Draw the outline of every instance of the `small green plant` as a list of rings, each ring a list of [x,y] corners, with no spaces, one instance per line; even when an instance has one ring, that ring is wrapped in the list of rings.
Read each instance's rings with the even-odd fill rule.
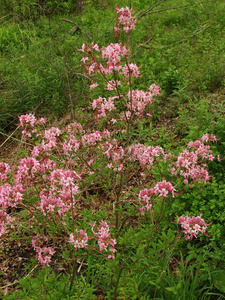
[[[5,295],[2,299],[14,300],[19,299],[33,300],[44,299],[48,300],[53,299],[61,300],[62,299],[97,299],[97,297],[94,293],[95,291],[94,286],[86,282],[84,277],[78,277],[75,279],[75,283],[71,289],[69,289],[69,276],[62,273],[58,275],[49,268],[45,268],[33,272],[33,274],[25,278],[20,280],[19,283],[16,287],[16,291],[11,295]]]

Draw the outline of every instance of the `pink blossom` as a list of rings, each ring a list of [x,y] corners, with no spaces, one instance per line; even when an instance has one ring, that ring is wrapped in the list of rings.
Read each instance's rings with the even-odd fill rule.
[[[119,26],[117,23],[113,29],[114,34],[117,35],[120,30]]]
[[[162,182],[158,182],[154,188],[154,193],[160,197],[167,197],[169,192],[171,193],[174,198],[175,189],[171,183],[164,180]]]
[[[37,257],[40,264],[45,266],[49,266],[50,260],[51,262],[51,257],[55,252],[54,248],[50,247],[45,247],[41,248],[37,248],[36,253],[37,251]]]
[[[200,139],[203,141],[209,142],[210,141],[218,141],[218,140],[212,133],[210,137],[208,133],[204,134],[206,135],[202,135],[204,136]]]
[[[147,92],[140,90],[132,90],[132,93],[130,90],[128,93],[128,97],[130,100],[130,102],[128,104],[128,108],[135,112],[136,115],[143,117],[144,114],[146,109],[146,106],[148,106],[152,104],[154,100],[154,96],[156,96],[154,93],[149,91]]]
[[[98,85],[96,81],[95,81],[90,85],[90,89],[93,89],[97,87]]]
[[[11,222],[11,218],[5,211],[1,210],[0,211],[0,236],[2,236],[4,234],[6,225]]]
[[[112,124],[118,123],[116,122],[118,121],[114,118],[113,118],[110,120]]]
[[[102,220],[99,227],[97,227],[97,231],[95,231],[95,222],[92,228],[92,231],[97,238],[100,251],[106,250],[104,251],[110,251],[110,255],[108,255],[108,259],[113,259],[115,258],[114,254],[116,251],[115,247],[116,243],[116,240],[111,238],[111,234],[109,229],[109,225],[105,222]]]
[[[131,111],[124,111],[126,112],[122,112],[120,116],[120,120],[125,121],[132,119],[131,118]]]
[[[127,52],[127,50],[125,46],[122,46],[121,42],[119,45],[118,43],[114,44],[111,43],[111,44],[106,47],[105,46],[102,50],[102,58],[108,59],[107,60],[107,66],[105,67],[101,67],[100,65],[100,70],[106,74],[112,74],[114,70],[117,71],[119,71],[122,67],[120,63],[121,63],[121,58],[126,56]]]
[[[145,145],[141,144],[138,144],[131,146],[128,148],[128,152],[130,155],[130,160],[133,161],[139,161],[140,164],[147,167],[149,170],[155,161],[155,158],[161,156],[159,155],[164,155],[164,152],[162,148],[158,146],[156,147],[150,146],[146,147]]]
[[[145,213],[145,209],[146,210],[148,211],[148,210],[152,211],[152,203],[150,203],[151,199],[154,194],[155,193],[153,188],[149,188],[151,189],[145,189],[140,191],[139,193],[138,200],[143,204],[141,208],[140,209],[140,210],[142,217]]]
[[[184,216],[179,217],[177,223],[175,224],[180,224],[183,230],[182,231],[185,235],[185,239],[188,240],[192,240],[194,236],[195,237],[197,238],[197,236],[200,232],[201,233],[207,236],[205,233],[206,229],[209,224],[206,224],[205,220],[203,219],[199,216],[195,217],[193,216],[192,218],[187,215],[188,216],[182,217]]]
[[[129,32],[130,30],[134,30],[137,20],[133,19],[131,15],[131,11],[127,6],[124,8],[119,9],[117,6],[116,9],[115,9],[118,15],[119,22],[122,26],[122,27],[125,32]],[[118,24],[116,29],[118,32],[118,26],[119,28]]]
[[[49,215],[54,212],[56,212],[60,215],[64,215],[66,211],[67,211],[71,208],[71,204],[75,203],[77,201],[75,197],[79,192],[79,188],[75,180],[80,180],[80,176],[76,172],[72,170],[64,170],[58,169],[52,171],[49,178],[50,183],[49,185],[49,189],[42,189],[40,192],[40,207],[43,214],[46,215],[46,213]]]
[[[3,181],[4,179],[4,182],[7,178],[8,173],[9,175],[11,168],[9,167],[11,166],[6,163],[2,162],[0,164],[0,181]]]
[[[95,61],[93,62],[92,63],[88,68],[87,66],[88,72],[88,73],[90,76],[92,72],[93,73],[97,71],[98,71],[98,65]]]
[[[45,118],[41,118],[37,120],[34,115],[35,114],[24,114],[26,115],[21,115],[19,118],[20,123],[19,124],[23,129],[22,133],[30,138],[32,133],[37,133],[37,131],[35,127],[35,125],[39,124],[46,123],[46,119]]]
[[[209,145],[202,143],[205,141],[207,144],[210,140],[214,141],[218,139],[212,135],[210,136],[206,133],[201,140],[196,140],[194,143],[193,141],[189,142],[188,147],[191,150],[185,149],[179,155],[176,162],[172,164],[176,166],[171,169],[173,174],[179,173],[184,178],[184,183],[187,184],[189,178],[195,183],[199,181],[206,183],[211,179],[206,168],[207,164],[203,160],[208,160],[213,161],[215,158]]]
[[[92,41],[90,45],[90,46],[84,43],[83,44],[81,49],[79,50],[83,52],[83,53],[87,50],[90,52],[94,51],[93,50],[97,51],[101,51],[99,50],[99,46],[98,45],[93,43]]]
[[[35,124],[37,120],[36,119],[34,115],[32,114],[24,114],[26,115],[22,115],[19,117],[20,125],[20,126],[24,127],[30,125],[28,126],[34,127]]]
[[[41,237],[39,234],[32,238],[32,246],[36,252],[36,256],[40,264],[45,266],[49,266],[50,260],[51,262],[51,257],[55,252],[54,248],[50,247],[43,247],[43,244],[48,242],[48,239],[45,237]]]
[[[48,191],[50,192],[48,194],[47,191],[43,190],[40,193],[40,207],[43,214],[44,215],[49,215],[52,213],[58,211],[56,212],[60,215],[64,215],[66,211],[68,211],[69,210],[71,206],[65,203],[61,197],[57,196],[57,193],[52,190]]]
[[[31,184],[35,177],[35,174],[39,172],[40,170],[40,164],[35,158],[31,157],[26,157],[28,158],[21,159],[21,160],[19,164],[18,169],[16,173],[16,183],[18,184],[27,185],[31,185]]]
[[[80,147],[80,142],[76,139],[74,135],[70,134],[72,135],[70,135],[68,140],[63,142],[62,145],[64,154],[68,155],[72,153],[76,153]]]
[[[141,214],[142,215],[146,214],[145,213],[145,210],[149,210],[152,211],[152,205],[151,201],[154,195],[158,195],[160,197],[168,197],[169,192],[171,193],[174,198],[175,190],[175,189],[171,183],[164,180],[165,181],[159,182],[157,183],[154,188],[145,189],[140,191],[139,194],[138,199],[143,206],[140,208]]]
[[[93,146],[97,144],[97,142],[102,141],[102,139],[109,137],[110,137],[110,132],[106,130],[105,130],[101,132],[100,131],[96,131],[90,134],[83,135],[81,139],[84,146],[85,145]]]
[[[156,84],[152,84],[149,88],[150,92],[151,92],[156,96],[160,95],[160,86],[159,88]]]
[[[21,184],[16,184],[12,186],[10,184],[6,183],[4,185],[0,186],[0,207],[5,210],[6,209],[9,207],[16,207],[23,199],[23,193],[26,191],[22,188]]]
[[[82,49],[81,47],[80,51],[85,52],[86,48],[87,50],[88,44],[87,46],[84,42],[82,45]]]
[[[76,232],[75,236],[73,233],[70,234],[69,243],[72,243],[74,247],[75,251],[76,250],[79,248],[85,248],[87,245],[88,240],[88,236],[86,232],[87,231],[81,230],[77,230],[76,228]]]
[[[117,86],[121,85],[120,81],[116,80],[117,81],[113,80],[110,80],[107,85],[107,90],[116,90]]]
[[[86,62],[87,61],[90,59],[88,57],[84,55],[82,59],[81,60],[84,65]]]
[[[112,163],[115,164],[123,159],[124,157],[125,152],[122,146],[118,147],[117,145],[114,145],[110,143],[105,143],[102,148],[104,148],[104,154],[107,158],[109,160],[107,161],[112,160]]]
[[[133,76],[137,78],[138,78],[140,73],[139,69],[136,64],[132,63],[128,64],[128,65],[126,64],[123,68],[123,73],[126,78],[129,78],[129,76]]]
[[[116,98],[114,97],[109,97],[109,99],[108,100],[104,98],[100,97],[99,98],[94,100],[92,104],[93,109],[98,111],[97,117],[100,118],[102,118],[106,116],[106,112],[110,111],[115,110],[115,106],[113,100]]]

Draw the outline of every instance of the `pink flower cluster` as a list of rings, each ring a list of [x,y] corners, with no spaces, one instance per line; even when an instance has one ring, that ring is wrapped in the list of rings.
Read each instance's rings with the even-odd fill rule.
[[[155,195],[161,197],[168,197],[169,192],[171,193],[174,198],[175,193],[175,189],[171,183],[164,180],[165,181],[159,182],[157,183],[154,188],[147,189],[141,190],[139,194],[138,199],[143,205],[140,209],[141,213],[141,215],[144,215],[145,214],[145,210],[151,210],[152,212],[152,208],[153,204],[149,202],[152,200],[152,196]]]
[[[55,252],[54,248],[50,247],[41,247],[43,244],[48,242],[48,239],[46,238],[41,237],[40,235],[36,235],[32,240],[32,246],[35,251],[36,251],[36,256],[40,264],[45,266],[49,266],[50,261],[52,256]]]
[[[105,98],[99,97],[99,98],[94,100],[92,104],[93,109],[98,111],[97,118],[102,118],[106,116],[106,112],[115,110],[115,106],[113,100],[116,98],[114,97],[110,97],[107,101]]]
[[[0,165],[0,181],[5,181],[7,180],[7,176],[10,172],[11,168],[10,167],[7,163],[1,162]]]
[[[80,143],[73,134],[70,134],[68,140],[65,140],[62,145],[63,149],[63,153],[69,156],[70,155],[74,153],[76,153],[80,146]]]
[[[110,231],[109,226],[107,223],[102,220],[99,227],[98,226],[96,232],[95,229],[95,222],[92,228],[92,231],[97,238],[100,251],[106,250],[104,251],[110,251],[110,255],[108,255],[107,259],[113,259],[115,258],[114,254],[116,253],[115,244],[116,246],[116,240],[114,239],[112,239]]]
[[[159,88],[156,84],[152,84],[149,88],[150,92],[152,93],[156,96],[160,95],[160,86]]]
[[[128,152],[130,156],[130,160],[133,161],[137,161],[143,166],[147,166],[147,169],[150,169],[154,162],[156,157],[159,157],[160,155],[164,155],[164,152],[162,148],[158,146],[156,147],[150,146],[146,147],[145,145],[141,144],[135,144],[137,145],[130,146],[128,150]]]
[[[20,161],[16,175],[16,183],[20,185],[29,186],[31,186],[32,183],[35,178],[35,174],[40,171],[40,163],[35,158],[31,157],[26,157],[28,158],[21,159]]]
[[[0,207],[4,210],[5,210],[9,207],[16,207],[23,199],[23,192],[25,191],[20,184],[14,184],[12,187],[10,184],[6,183],[4,185],[0,186]]]
[[[200,217],[201,216],[193,217],[189,217],[188,215],[184,217],[183,216],[179,217],[177,223],[175,224],[180,224],[183,230],[182,231],[185,235],[185,239],[188,240],[192,240],[194,236],[196,238],[199,233],[201,233],[207,236],[205,233],[206,229],[209,224],[206,224],[205,220]]]
[[[212,134],[209,136],[209,134],[207,133],[204,135],[203,136],[201,139],[201,141],[203,141],[204,143],[204,141],[208,143],[210,141],[215,141],[215,142],[219,140]]]
[[[93,55],[94,55],[94,50],[96,51],[100,51],[98,46],[97,43],[94,47],[83,44],[81,51],[84,53],[83,57],[81,60],[83,65],[83,69],[86,70],[89,75],[93,73],[97,73],[101,72],[103,74],[113,74],[114,70],[118,72],[121,68],[122,70],[121,62],[121,58],[126,56],[127,54],[127,50],[125,46],[122,46],[122,43],[116,43],[114,44],[112,43],[107,46],[102,48],[101,50],[102,56],[102,58],[106,60],[106,63],[104,67]],[[90,88],[95,88],[98,84],[94,80]],[[89,55],[91,55],[91,60],[89,60]]]
[[[110,80],[109,82],[108,80],[107,88],[105,89],[110,90],[116,90],[116,88],[120,85],[121,85],[120,81],[118,80],[114,81],[116,80]]]
[[[164,180],[161,182],[157,182],[156,186],[154,187],[154,191],[156,195],[159,195],[159,197],[167,197],[169,192],[171,193],[174,198],[175,196],[175,189],[171,183]]]
[[[193,141],[188,144],[188,146],[192,151],[187,150],[189,149],[184,149],[182,153],[180,153],[177,160],[174,164],[176,166],[172,170],[172,174],[177,174],[179,170],[180,175],[185,178],[184,183],[187,184],[189,178],[195,183],[199,181],[206,183],[211,179],[208,172],[206,169],[207,164],[204,161],[205,158],[211,161],[215,159],[215,155],[212,155],[212,151],[209,145],[202,142],[205,141],[207,142],[212,141],[218,140],[212,134],[210,138],[208,134],[205,134],[201,140]]]
[[[0,236],[4,234],[6,225],[11,222],[11,218],[4,210],[0,210]]]
[[[85,248],[87,246],[88,238],[86,231],[82,230],[77,230],[76,228],[76,232],[75,236],[73,233],[70,234],[69,243],[72,243],[74,247],[75,251],[76,250],[79,248]]]
[[[99,149],[107,159],[108,164],[105,166],[108,168],[113,168],[115,172],[116,171],[121,171],[123,167],[123,166],[122,162],[125,156],[125,151],[122,146],[118,146],[117,141],[118,140],[114,139],[109,142],[107,141],[99,145]]]
[[[93,146],[97,144],[99,142],[106,138],[110,137],[110,132],[107,130],[103,130],[102,132],[98,131],[92,132],[94,133],[87,134],[82,136],[81,140],[82,140],[83,145],[88,146]]]
[[[127,64],[124,66],[122,71],[125,77],[128,78],[131,76],[138,78],[140,74],[140,73],[139,69],[137,65],[133,63],[129,63],[131,64]]]
[[[34,115],[32,114],[24,114],[26,115],[21,115],[19,118],[20,123],[19,124],[23,129],[22,133],[30,138],[32,133],[37,133],[37,128],[36,130],[35,125],[40,124],[44,124],[48,121],[44,118],[36,119]]]
[[[7,212],[8,207],[16,207],[23,199],[23,194],[25,191],[20,183],[13,181],[12,186],[11,184],[5,182],[8,180],[8,176],[10,173],[11,169],[9,165],[1,161],[0,166],[0,181],[2,181],[2,185],[0,185],[0,237],[5,231],[6,226],[10,221],[11,223],[11,218]]]
[[[51,129],[45,130],[44,134],[44,138],[41,143],[41,147],[47,154],[53,148],[57,146],[57,137],[61,135],[61,133],[60,129],[55,127],[54,127],[49,128]]]
[[[50,182],[50,187],[48,191],[46,189],[42,189],[40,193],[40,198],[41,202],[40,204],[41,210],[44,215],[49,214],[57,210],[58,214],[62,215],[71,208],[71,203],[76,203],[75,195],[77,195],[79,191],[79,187],[74,181],[80,178],[78,174],[74,171],[70,170],[65,170],[57,169],[59,170],[54,170],[51,174],[49,178]]]
[[[106,67],[100,66],[100,69],[103,73],[108,74],[113,74],[113,71],[118,71],[122,68],[121,63],[121,58],[126,56],[127,52],[127,50],[125,46],[122,46],[122,43],[116,43],[114,44],[112,43],[102,49],[102,58],[106,59]]]
[[[154,100],[154,97],[158,95],[159,95],[160,88],[154,84],[154,88],[152,88],[153,85],[150,86],[149,91],[146,92],[141,90],[132,90],[132,92],[129,91],[128,96],[128,97],[130,100],[130,102],[128,104],[128,108],[135,112],[136,115],[139,116],[143,117],[147,105],[151,105]]]
[[[135,29],[135,27],[137,20],[132,18],[131,14],[131,10],[126,6],[125,8],[118,9],[120,8],[116,7],[116,11],[118,15],[119,24],[122,26],[123,31],[128,32]],[[119,26],[117,23],[116,26],[114,28],[114,32],[118,32],[119,30]]]

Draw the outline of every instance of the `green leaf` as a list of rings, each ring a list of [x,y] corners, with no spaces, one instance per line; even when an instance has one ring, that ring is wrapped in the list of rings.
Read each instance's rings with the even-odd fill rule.
[[[225,270],[221,270],[217,271],[212,277],[213,277],[213,283],[216,288],[222,292],[225,292]]]

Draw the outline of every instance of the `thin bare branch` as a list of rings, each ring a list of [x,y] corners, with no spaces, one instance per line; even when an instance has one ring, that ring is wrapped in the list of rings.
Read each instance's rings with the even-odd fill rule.
[[[138,19],[150,13],[151,13],[151,12],[153,9],[161,4],[167,0],[161,0],[159,1],[152,6],[149,7],[146,11],[142,13],[138,16],[135,18]]]
[[[1,20],[11,15],[9,13],[8,15],[2,16],[0,19]]]
[[[7,137],[7,139],[0,145],[0,149],[9,139],[12,139],[21,143],[26,144],[32,146],[33,146],[32,144],[25,142],[13,137],[12,136],[19,127],[19,126],[9,135],[8,135],[0,131],[0,135],[1,133],[2,135]]]
[[[137,19],[138,19],[146,15],[151,14],[157,13],[169,10],[174,10],[179,9],[184,7],[188,7],[201,4],[212,2],[215,2],[215,0],[209,0],[207,1],[197,2],[189,4],[177,6],[175,7],[161,8],[163,9],[155,10],[149,9],[147,10],[137,17]],[[160,4],[163,2],[164,2],[163,0]],[[159,5],[158,3],[157,7]]]
[[[176,41],[167,45],[161,46],[160,49],[168,47],[172,45],[180,44],[195,36],[196,36],[201,33],[208,29],[209,28],[214,24],[216,24],[216,22],[214,22],[205,27],[201,28],[203,25],[203,24],[196,30],[194,32],[183,39],[178,41]],[[145,44],[141,44],[138,46],[146,49],[151,49],[150,45],[149,47],[145,42]],[[206,25],[205,23],[204,25]]]
[[[1,287],[0,288],[0,289],[4,289],[10,286],[12,286],[18,283],[20,281],[16,280],[14,282]],[[24,279],[31,275],[31,273],[40,265],[38,264],[24,277],[22,278]]]

